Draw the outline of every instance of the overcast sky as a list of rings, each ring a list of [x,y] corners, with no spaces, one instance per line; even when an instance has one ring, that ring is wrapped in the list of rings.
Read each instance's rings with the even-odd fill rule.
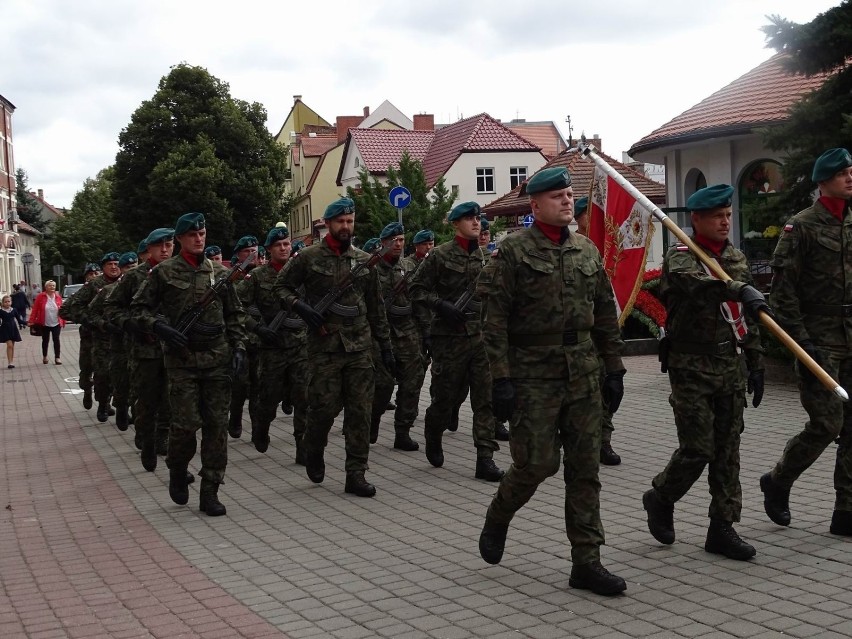
[[[428,112],[444,123],[485,111],[497,119],[554,120],[567,138],[566,116],[570,115],[575,136],[600,134],[605,152],[617,158],[637,140],[771,56],[760,28],[773,13],[801,23],[838,4],[837,0],[720,0],[698,3],[675,0],[428,0],[298,1],[249,0],[3,0],[3,66],[0,72],[0,93],[17,107],[13,119],[15,163],[28,172],[32,189],[44,188],[46,200],[57,206],[69,206],[84,180],[115,161],[118,135],[142,100],[150,98],[172,65],[182,62],[202,66],[230,85],[233,97],[262,103],[268,111],[268,128],[276,134],[288,113],[295,94],[332,124],[337,115],[361,113],[364,105],[374,109],[386,98],[408,115]]]

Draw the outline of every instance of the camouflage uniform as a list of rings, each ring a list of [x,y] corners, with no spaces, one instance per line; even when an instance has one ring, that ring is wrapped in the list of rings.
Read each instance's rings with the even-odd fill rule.
[[[334,419],[344,409],[343,433],[345,438],[347,474],[366,471],[368,466],[370,421],[372,400],[374,393],[374,370],[371,354],[371,333],[384,349],[391,349],[388,326],[375,271],[365,269],[360,272],[353,287],[343,294],[325,315],[326,336],[311,330],[308,335],[308,350],[311,378],[309,388],[309,408],[303,442],[307,456],[318,455],[324,451]],[[370,258],[366,253],[351,246],[339,255],[323,240],[302,250],[277,276],[275,287],[281,301],[289,309],[299,299],[313,306],[356,265]],[[298,293],[303,286],[306,296]]]
[[[486,253],[477,244],[472,252],[465,251],[455,239],[433,249],[410,283],[409,292],[422,318],[431,317],[430,329],[432,349],[432,401],[425,414],[425,435],[427,442],[439,440],[451,421],[454,408],[459,404],[469,383],[473,416],[473,438],[479,459],[491,459],[499,446],[495,437],[495,421],[492,413],[490,392],[492,379],[483,342],[482,323],[483,310],[479,297],[475,295],[466,312],[466,320],[462,326],[452,324],[432,310],[441,299],[453,303],[475,282],[486,263]]]
[[[257,423],[253,430],[253,440],[257,437],[260,442],[268,442],[269,428],[276,415],[278,405],[287,397],[294,408],[293,421],[293,433],[296,444],[300,447],[305,428],[308,404],[307,393],[308,382],[307,333],[305,322],[294,313],[289,313],[281,323],[277,331],[281,344],[267,344],[260,340],[259,345],[259,393],[256,414]],[[281,304],[275,290],[275,281],[279,271],[270,263],[253,269],[250,277],[241,284],[241,299],[243,303],[258,308],[259,318],[250,315],[247,320],[247,329],[253,332],[261,320],[268,327],[281,309]]]
[[[418,413],[420,393],[425,376],[425,369],[421,346],[421,331],[415,318],[412,304],[407,291],[407,283],[401,292],[393,297],[393,290],[406,274],[403,260],[393,264],[383,259],[377,264],[376,271],[385,302],[385,308],[390,329],[390,335],[397,366],[396,377],[398,388],[394,418],[394,429],[397,436],[408,436]],[[395,379],[381,362],[379,343],[374,339],[374,364],[376,368],[375,391],[372,414],[374,429],[378,430],[378,422],[392,396]]]
[[[667,319],[668,373],[672,389],[669,402],[673,407],[679,443],[666,468],[651,482],[665,504],[673,504],[685,495],[709,463],[708,480],[711,496],[709,518],[729,522],[740,521],[742,496],[739,478],[739,447],[746,401],[746,383],[742,368],[742,350],[749,370],[763,370],[759,332],[756,325],[749,325],[744,338],[738,338],[720,310],[720,303],[736,301],[743,285],[752,283],[745,254],[727,243],[718,256],[705,247],[705,252],[715,258],[733,281],[727,283],[708,274],[697,257],[682,244],[670,249],[664,260],[661,294],[667,308]]]
[[[852,281],[852,259],[849,252],[852,241],[852,216],[847,202],[841,221],[832,215],[819,200],[793,217],[786,226],[774,253],[772,264],[774,272],[770,302],[780,324],[798,343],[809,339],[818,350],[823,368],[846,389],[852,388],[852,296],[848,284]],[[836,493],[835,512],[852,512],[852,404],[842,402],[837,396],[799,366],[799,386],[801,402],[809,418],[802,431],[788,442],[782,456],[771,473],[772,479],[786,491],[839,435],[839,441],[834,474],[834,486]]]
[[[132,298],[147,279],[152,268],[149,263],[143,262],[126,273],[113,289],[105,304],[106,315],[110,320],[124,329],[129,338],[128,358],[131,363],[130,381],[136,398],[134,424],[142,445],[168,441],[170,410],[167,373],[164,364],[162,345],[153,333],[140,331],[136,325],[131,309]]]
[[[223,483],[227,459],[227,415],[231,381],[229,367],[232,349],[243,349],[245,340],[245,314],[232,287],[228,286],[203,312],[196,330],[190,331],[187,357],[168,348],[165,354],[165,366],[168,372],[169,398],[172,416],[166,463],[171,470],[185,469],[196,452],[196,431],[202,430],[200,477],[216,484]],[[209,259],[202,259],[197,267],[193,267],[182,255],[175,255],[153,268],[133,299],[131,310],[145,330],[152,331],[159,312],[170,326],[176,326],[183,314],[197,302],[215,281],[213,266]]]
[[[107,311],[107,301],[110,295],[122,278],[115,282],[108,284],[102,288],[89,305],[88,312],[90,324],[107,336],[108,349],[104,352],[99,348],[95,352],[104,358],[103,362],[107,367],[111,387],[112,401],[117,411],[127,411],[129,406],[129,390],[130,382],[127,353],[124,341],[124,335],[110,332],[107,328],[110,321]]]
[[[253,432],[258,419],[259,375],[260,356],[259,351],[259,340],[256,334],[247,332],[246,350],[248,359],[246,368],[242,375],[233,380],[229,413],[229,425],[232,435],[241,430],[241,422],[244,404],[248,399],[249,415]],[[246,313],[246,319],[253,318],[255,325],[259,316],[259,312],[256,306],[250,301],[251,289],[250,281],[257,266],[239,282],[234,287]]]
[[[623,371],[622,348],[611,284],[604,270],[596,247],[586,238],[571,232],[561,246],[551,242],[537,226],[511,234],[502,241],[495,267],[484,272],[479,285],[487,288],[487,312],[483,335],[493,378],[510,378],[514,385],[517,406],[510,421],[512,465],[505,475],[488,510],[487,521],[505,525],[534,494],[539,484],[559,470],[560,450],[564,451],[565,519],[574,565],[584,565],[599,560],[599,548],[605,541],[599,513],[599,454],[601,434],[601,399],[598,352],[603,359],[608,372]]]

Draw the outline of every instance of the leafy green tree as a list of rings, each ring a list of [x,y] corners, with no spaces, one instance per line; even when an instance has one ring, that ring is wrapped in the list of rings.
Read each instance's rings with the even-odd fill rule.
[[[110,251],[135,251],[142,236],[135,241],[121,233],[115,221],[112,209],[114,168],[110,167],[99,172],[96,178],[86,180],[81,190],[77,192],[68,213],[54,222],[51,228],[52,232],[42,240],[40,245],[44,277],[52,276],[53,265],[64,265],[66,273],[71,273],[77,281],[81,281],[82,271],[86,263],[99,261],[104,254]]]
[[[829,148],[838,147],[852,148],[852,65],[847,64],[852,55],[852,1],[844,0],[840,5],[820,14],[808,24],[796,24],[776,15],[768,17],[771,23],[763,28],[769,47],[789,55],[787,63],[789,72],[809,76],[824,73],[831,74],[821,87],[803,98],[792,108],[787,122],[763,130],[764,140],[768,147],[780,152],[784,155],[782,172],[786,189],[774,202],[778,214],[776,220],[780,224],[793,212],[809,206],[812,200],[811,195],[816,186],[810,178],[814,162],[821,153]]]
[[[116,158],[113,194],[116,221],[123,232],[131,237],[143,237],[153,228],[173,225],[182,213],[201,210],[207,219],[208,243],[228,247],[245,234],[263,235],[277,221],[288,218],[292,203],[284,199],[285,153],[266,128],[267,113],[262,105],[231,98],[228,84],[214,77],[204,68],[183,63],[172,67],[168,75],[162,78],[154,95],[139,106],[119,136],[120,149]]]
[[[30,195],[29,180],[28,175],[24,169],[20,167],[15,171],[16,187],[16,204],[15,206],[19,219],[44,234],[50,223],[41,218],[41,204],[37,199]]]
[[[380,232],[388,223],[398,220],[398,210],[389,203],[388,194],[395,186],[404,185],[411,193],[411,203],[401,212],[406,232],[406,244],[410,243],[415,233],[422,229],[431,229],[436,235],[436,243],[450,239],[453,234],[446,218],[453,205],[455,198],[447,189],[443,178],[439,179],[431,192],[427,187],[422,164],[404,151],[397,168],[388,167],[386,186],[363,169],[359,171],[360,188],[347,187],[347,196],[355,201],[357,214],[356,221],[357,244],[362,244],[372,237],[378,237]]]

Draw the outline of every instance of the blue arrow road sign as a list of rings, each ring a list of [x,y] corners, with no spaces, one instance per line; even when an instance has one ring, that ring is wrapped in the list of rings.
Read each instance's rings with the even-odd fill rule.
[[[400,209],[407,207],[411,202],[411,193],[405,186],[395,186],[389,193],[389,201],[395,208]]]
[[[529,214],[524,217],[523,221],[523,225],[525,228],[529,228],[534,222],[534,216],[531,214]]]

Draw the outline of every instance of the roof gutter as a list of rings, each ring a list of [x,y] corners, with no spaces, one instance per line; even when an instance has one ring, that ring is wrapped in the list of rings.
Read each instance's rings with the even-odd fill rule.
[[[665,147],[697,142],[720,137],[752,134],[759,128],[781,124],[787,120],[775,120],[766,122],[748,123],[741,123],[705,129],[695,132],[659,138],[645,143],[639,142],[629,149],[628,154],[632,157],[637,154]]]

